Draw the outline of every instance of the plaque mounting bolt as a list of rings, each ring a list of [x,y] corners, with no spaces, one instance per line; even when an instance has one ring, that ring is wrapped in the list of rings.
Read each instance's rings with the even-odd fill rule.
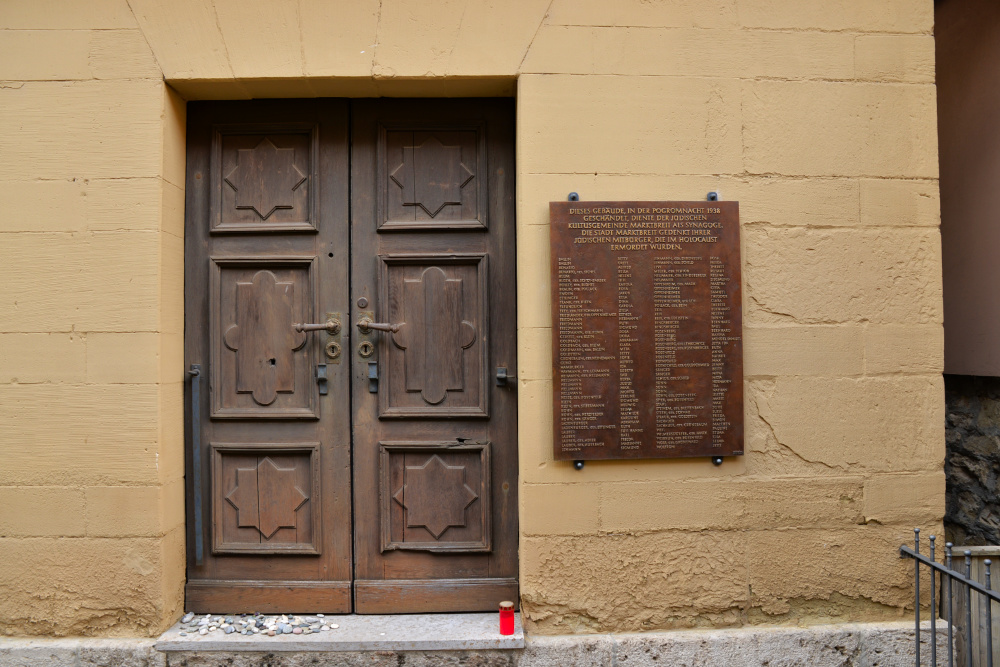
[[[711,458],[712,463],[716,466],[721,466],[723,462],[723,457],[720,456],[716,456]]]
[[[582,460],[574,460],[573,465],[574,469],[578,471],[583,469],[584,467],[584,461]]]
[[[716,191],[712,191],[707,194],[707,201],[718,201],[719,199],[719,193]]]
[[[568,196],[568,201],[573,201],[571,202],[579,201],[579,196],[577,192],[570,192]]]

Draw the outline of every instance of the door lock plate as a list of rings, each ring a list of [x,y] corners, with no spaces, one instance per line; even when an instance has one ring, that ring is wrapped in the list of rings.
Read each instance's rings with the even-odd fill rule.
[[[342,350],[341,343],[343,331],[340,325],[341,319],[341,312],[326,312],[326,318],[328,322],[334,322],[337,324],[336,331],[327,330],[327,336],[324,348],[326,358],[329,364],[340,364]]]

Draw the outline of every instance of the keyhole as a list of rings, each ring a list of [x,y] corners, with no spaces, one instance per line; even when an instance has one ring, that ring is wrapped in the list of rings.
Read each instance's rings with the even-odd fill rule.
[[[271,358],[270,360],[269,358],[269,363],[271,366],[275,366],[276,362],[277,361],[273,358]]]

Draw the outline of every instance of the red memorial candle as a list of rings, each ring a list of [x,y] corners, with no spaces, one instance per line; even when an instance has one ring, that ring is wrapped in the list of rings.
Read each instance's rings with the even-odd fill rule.
[[[509,601],[502,601],[499,606],[499,622],[501,635],[510,635],[514,634],[514,603]]]

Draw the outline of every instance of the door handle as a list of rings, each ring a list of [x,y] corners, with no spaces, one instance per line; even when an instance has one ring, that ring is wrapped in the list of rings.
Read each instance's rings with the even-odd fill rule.
[[[203,540],[202,515],[202,468],[200,438],[201,434],[200,430],[200,388],[201,364],[191,364],[188,372],[191,377],[191,411],[193,482],[195,553],[195,564],[200,567],[203,562],[203,553],[204,549]]]
[[[341,322],[337,318],[332,318],[323,323],[315,323],[309,324],[305,323],[297,324],[293,324],[293,328],[298,332],[322,331],[323,330],[327,331],[330,335],[335,335],[341,332]]]
[[[366,334],[373,330],[395,333],[399,331],[403,324],[377,323],[373,322],[369,317],[365,316],[360,319],[357,323],[357,326],[361,333]]]

